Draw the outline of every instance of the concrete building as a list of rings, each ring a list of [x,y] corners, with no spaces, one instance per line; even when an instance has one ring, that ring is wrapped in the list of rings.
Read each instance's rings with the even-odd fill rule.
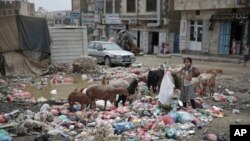
[[[240,55],[244,46],[246,42],[250,43],[250,29],[249,25],[250,15],[250,5],[249,0],[186,0],[174,0],[174,9],[181,12],[180,37],[180,47],[183,52],[189,52],[203,54],[228,55]]]
[[[92,13],[93,15],[94,13],[94,17],[93,22],[95,23],[91,26],[95,28],[94,29],[92,33],[90,33],[89,39],[92,40],[100,40],[101,35],[102,36],[106,36],[105,27],[105,25],[103,25],[102,19],[104,11],[104,0],[90,0],[87,2],[88,8],[88,12]]]
[[[26,0],[1,0],[0,3],[0,16],[16,15],[20,15],[33,16],[35,15],[35,8],[34,3],[31,3]]]
[[[52,27],[57,26],[64,26],[71,25],[71,21],[70,16],[71,11],[58,11],[48,12],[44,9],[41,7],[40,6],[36,12],[35,11],[35,16],[38,17],[46,18],[48,25],[48,26]]]
[[[87,1],[88,2],[90,0],[71,0],[72,6],[72,12],[79,13],[84,12],[82,11],[87,11],[88,9]],[[81,24],[81,20],[79,19],[73,19],[73,25],[80,26]]]
[[[137,46],[144,50],[144,53],[154,54],[165,53],[165,51],[170,51],[171,53],[178,52],[178,40],[180,16],[180,12],[175,12],[173,8],[174,6],[174,0],[122,0],[121,3],[120,17],[122,22],[122,25],[126,25],[126,28],[132,32],[137,39],[135,42],[137,43]]]
[[[105,25],[106,29],[106,34],[108,38],[113,37],[115,37],[118,31],[123,30],[127,29],[127,26],[121,22],[120,13],[122,8],[121,7],[121,0],[104,0],[104,11],[102,19],[102,23]]]

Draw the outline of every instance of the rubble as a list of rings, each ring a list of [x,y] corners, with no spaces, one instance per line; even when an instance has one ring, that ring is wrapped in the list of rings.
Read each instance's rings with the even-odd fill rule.
[[[96,58],[88,56],[81,56],[81,57],[75,60],[72,65],[73,67],[73,72],[81,72],[79,73],[83,72],[92,71],[96,70],[97,66],[97,62]]]

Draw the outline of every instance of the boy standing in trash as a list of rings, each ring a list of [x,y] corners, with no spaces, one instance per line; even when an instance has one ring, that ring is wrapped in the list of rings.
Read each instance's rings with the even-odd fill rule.
[[[196,108],[194,97],[195,98],[194,88],[191,82],[192,78],[192,59],[189,57],[185,58],[184,57],[184,61],[185,67],[181,69],[179,73],[181,73],[181,81],[182,83],[181,88],[181,92],[180,99],[183,103],[184,108],[185,107],[187,106],[187,103],[190,99],[191,104],[193,109],[197,109]]]

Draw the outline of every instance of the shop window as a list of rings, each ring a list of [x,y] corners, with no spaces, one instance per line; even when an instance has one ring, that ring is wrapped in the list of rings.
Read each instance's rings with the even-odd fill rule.
[[[135,2],[135,0],[127,0],[127,12],[130,13],[134,13],[136,9]]]
[[[146,0],[146,11],[149,12],[155,12],[156,10],[156,6],[157,8],[156,3],[157,5],[157,0]]]

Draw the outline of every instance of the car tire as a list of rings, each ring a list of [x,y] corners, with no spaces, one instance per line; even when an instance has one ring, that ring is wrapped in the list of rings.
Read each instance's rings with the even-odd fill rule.
[[[110,57],[106,56],[104,59],[104,65],[111,67],[111,61]]]

